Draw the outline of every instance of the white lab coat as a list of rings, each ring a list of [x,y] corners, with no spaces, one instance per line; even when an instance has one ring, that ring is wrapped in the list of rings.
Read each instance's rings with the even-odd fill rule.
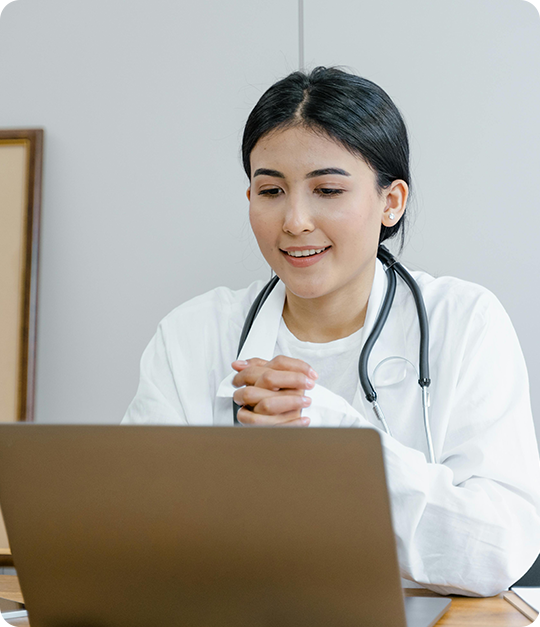
[[[399,278],[392,311],[370,358],[368,370],[392,433],[392,438],[382,430],[359,384],[352,405],[319,384],[311,391],[312,405],[304,411],[313,426],[371,427],[381,430],[401,575],[441,594],[493,595],[508,587],[526,572],[540,551],[540,463],[530,406],[527,371],[516,334],[504,309],[491,292],[477,285],[449,277],[434,278],[424,272],[413,273],[423,293],[430,324],[431,407],[430,416],[436,464],[429,463],[416,370],[404,360],[386,360],[373,376],[374,368],[390,356],[404,357],[417,367],[419,346],[418,318],[411,293]],[[139,389],[122,423],[197,425],[232,425],[232,363],[236,354],[240,334],[248,309],[265,282],[259,280],[240,292],[220,287],[181,305],[165,317],[142,357]],[[239,358],[257,357],[270,360],[274,355],[286,289],[280,281],[258,314]],[[368,337],[385,293],[386,276],[378,260],[366,315],[364,339]]]

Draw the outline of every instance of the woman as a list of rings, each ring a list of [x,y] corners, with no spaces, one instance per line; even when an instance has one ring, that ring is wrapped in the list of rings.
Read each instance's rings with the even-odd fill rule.
[[[358,381],[358,356],[374,324],[386,290],[385,268],[377,258],[378,244],[403,232],[410,185],[408,140],[404,122],[389,96],[374,83],[333,68],[319,68],[307,75],[297,71],[272,86],[257,103],[246,124],[242,148],[244,165],[249,181],[250,222],[264,257],[280,279],[255,319],[238,359],[234,361],[246,315],[265,282],[258,281],[240,292],[219,288],[185,303],[166,317],[142,357],[140,387],[122,422],[203,425],[233,425],[232,398],[240,407],[237,420],[244,425],[373,427],[381,430],[402,577],[443,594],[494,595],[514,582],[528,569],[540,551],[540,465],[530,407],[526,367],[512,324],[495,296],[480,286],[449,277],[434,278],[424,272],[413,272],[425,302],[430,326],[431,400],[430,415],[434,462],[430,464],[417,371],[420,330],[413,295],[400,279],[387,322],[369,358],[368,371],[392,435],[386,433]]]

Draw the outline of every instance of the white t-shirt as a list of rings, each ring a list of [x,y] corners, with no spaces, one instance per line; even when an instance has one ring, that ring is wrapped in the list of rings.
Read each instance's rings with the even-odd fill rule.
[[[308,342],[299,340],[288,328],[282,317],[277,338],[275,356],[282,355],[296,358],[306,362],[320,375],[316,382],[343,398],[352,405],[359,379],[358,362],[363,343],[363,327],[349,336],[334,341],[323,343]]]

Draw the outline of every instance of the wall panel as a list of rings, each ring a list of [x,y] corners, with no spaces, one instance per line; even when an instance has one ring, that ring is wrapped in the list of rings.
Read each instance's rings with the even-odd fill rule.
[[[484,285],[497,295],[510,315],[519,336],[528,366],[537,431],[540,436],[540,328],[536,320],[540,302],[537,253],[540,216],[537,186],[540,157],[540,15],[530,3],[519,0],[454,0],[445,3],[428,0],[336,0],[330,13],[324,0],[304,0],[305,67],[320,65],[343,65],[382,86],[392,97],[404,115],[410,132],[415,198],[411,204],[412,218],[409,240],[402,257],[411,267],[423,269],[435,275],[452,275]]]
[[[41,242],[36,415],[37,422],[119,422],[137,387],[139,358],[163,315],[187,299],[222,284],[237,289],[270,274],[248,229],[246,183],[239,155],[242,126],[254,102],[273,81],[298,67],[298,8],[295,0],[277,0],[269,4],[259,0],[180,2],[173,0],[19,0],[6,6],[0,21],[0,84],[2,88],[0,128],[37,126],[45,129],[43,212]]]

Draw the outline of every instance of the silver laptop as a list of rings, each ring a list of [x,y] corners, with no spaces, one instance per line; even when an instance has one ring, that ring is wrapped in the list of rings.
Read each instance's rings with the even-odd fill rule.
[[[0,428],[0,501],[24,598],[32,627],[145,627],[149,625],[203,627],[431,627],[449,607],[450,600],[443,598],[403,598],[379,434],[375,429],[331,429],[3,424]]]

